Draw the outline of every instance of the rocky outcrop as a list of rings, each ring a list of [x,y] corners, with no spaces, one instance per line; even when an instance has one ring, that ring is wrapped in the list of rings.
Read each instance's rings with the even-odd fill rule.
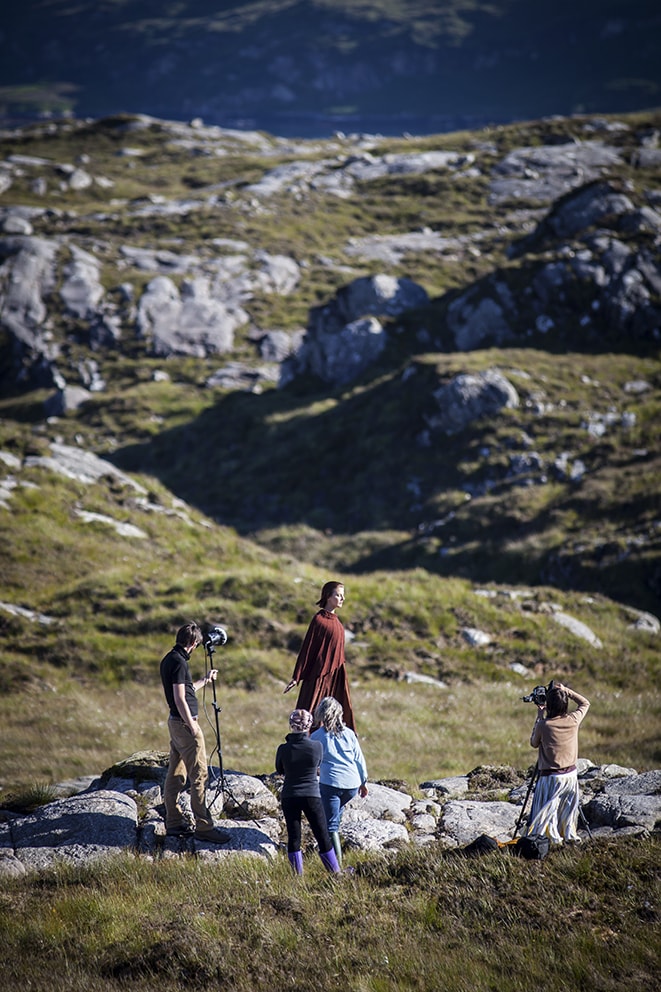
[[[55,286],[55,260],[58,248],[56,243],[43,238],[16,236],[0,238],[0,292],[3,296],[0,319],[1,324],[13,336],[19,361],[28,353],[34,362],[41,358],[52,360],[57,356],[58,350],[55,344],[44,332],[47,310],[43,299]]]
[[[352,381],[379,358],[388,343],[384,321],[426,304],[428,299],[425,289],[407,278],[397,278],[384,273],[371,277],[362,277],[341,288],[329,303],[311,310],[306,333],[297,352],[283,364],[280,385],[287,385],[296,375],[311,373],[330,385],[343,385]]]
[[[510,257],[522,260],[519,272],[496,271],[448,301],[447,323],[457,350],[470,350],[488,345],[501,345],[539,335],[575,342],[582,340],[600,346],[611,337],[627,336],[633,339],[656,340],[661,332],[661,258],[658,251],[661,234],[661,213],[652,208],[636,209],[630,197],[607,182],[597,182],[582,186],[561,198],[528,236],[512,244]],[[526,285],[524,293],[516,287]]]
[[[598,141],[590,142],[577,142],[515,149],[493,167],[488,200],[494,205],[513,200],[535,201],[545,203],[551,203],[572,189],[599,177],[612,168],[623,163],[618,148]]]
[[[172,280],[165,276],[158,276],[148,284],[139,304],[137,325],[139,333],[149,341],[153,353],[158,356],[178,354],[202,357],[212,352],[226,352],[232,350],[234,330],[248,319],[244,311],[231,313],[225,305],[210,296],[208,279],[199,278],[183,283],[181,295]]]
[[[31,232],[0,239],[0,326],[10,333],[13,342],[14,376],[28,387],[56,385],[59,393],[52,398],[46,415],[59,415],[75,407],[86,398],[74,391],[86,387],[98,392],[106,387],[100,374],[90,372],[91,360],[62,372],[57,361],[62,358],[63,329],[68,329],[93,351],[121,347],[122,338],[144,338],[151,352],[157,356],[186,355],[202,358],[232,351],[235,331],[250,321],[244,305],[257,294],[290,295],[300,281],[300,267],[292,257],[246,250],[240,255],[222,255],[211,260],[164,250],[122,246],[118,270],[129,264],[142,271],[155,273],[134,304],[135,289],[129,280],[122,285],[120,295],[108,296],[101,282],[101,259],[71,242],[65,248],[58,240],[32,236]],[[52,292],[59,282],[59,310]],[[183,276],[180,287],[171,276]]]
[[[55,789],[65,794],[25,815],[0,809],[0,878],[39,872],[59,863],[83,864],[127,850],[148,858],[166,858],[195,853],[200,858],[212,860],[239,854],[273,858],[287,838],[278,798],[282,782],[278,775],[255,777],[235,771],[225,771],[223,790],[217,769],[211,768],[207,798],[215,818],[229,834],[229,840],[220,846],[197,840],[166,837],[162,793],[168,756],[142,751],[115,765],[97,779],[65,783]],[[422,782],[418,788],[424,798],[414,800],[403,783],[370,783],[368,797],[357,797],[345,807],[340,832],[345,848],[370,852],[383,852],[404,845],[438,843],[449,849],[462,849],[485,834],[504,845],[526,826],[528,783],[524,774],[509,768],[482,766],[467,775]],[[638,774],[635,770],[612,765],[596,766],[585,758],[578,763],[584,818],[579,825],[584,839],[655,832],[661,828],[661,770]],[[306,832],[305,845],[313,846],[312,836]],[[184,792],[183,804],[191,813],[188,798]]]

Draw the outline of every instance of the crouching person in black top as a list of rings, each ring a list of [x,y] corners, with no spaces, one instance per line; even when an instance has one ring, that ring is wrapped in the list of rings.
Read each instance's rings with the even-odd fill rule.
[[[319,771],[323,755],[323,748],[320,742],[310,740],[309,734],[312,724],[312,714],[305,709],[296,709],[289,715],[290,732],[286,737],[285,742],[278,747],[275,764],[277,772],[285,775],[281,798],[281,802],[288,833],[288,858],[294,872],[299,875],[303,874],[303,861],[301,849],[301,816],[305,814],[319,848],[319,855],[326,869],[333,873],[339,873],[340,869],[328,830],[320,794]]]
[[[195,623],[189,623],[178,629],[175,647],[161,660],[160,673],[166,699],[170,712],[168,723],[170,742],[170,758],[164,789],[164,800],[166,811],[166,834],[172,836],[192,836],[210,843],[221,844],[230,841],[230,835],[227,831],[214,827],[212,815],[206,804],[206,790],[208,775],[207,758],[204,737],[198,722],[197,691],[216,678],[217,672],[214,668],[194,683],[189,665],[190,655],[202,640],[200,628]],[[191,806],[195,820],[195,827],[186,821],[179,805],[179,798],[186,785],[187,777],[190,785]]]

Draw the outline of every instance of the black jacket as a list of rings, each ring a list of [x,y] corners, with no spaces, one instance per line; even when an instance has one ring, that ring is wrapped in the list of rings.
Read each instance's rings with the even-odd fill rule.
[[[276,755],[276,771],[285,776],[281,798],[320,796],[319,779],[318,771],[323,757],[323,747],[320,741],[311,740],[306,732],[288,733],[285,743],[279,746]]]

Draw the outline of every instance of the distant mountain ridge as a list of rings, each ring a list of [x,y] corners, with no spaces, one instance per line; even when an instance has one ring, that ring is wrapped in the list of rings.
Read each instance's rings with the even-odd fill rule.
[[[366,121],[388,134],[406,130],[434,132],[554,114],[624,112],[661,104],[661,11],[651,0],[539,0],[534,5],[524,0],[363,0],[276,0],[222,4],[209,0],[185,0],[172,6],[147,0],[101,0],[92,4],[72,4],[67,0],[30,0],[22,5],[6,5],[0,16],[0,112],[5,118],[67,113],[96,116],[120,112],[140,112],[171,119],[203,118],[208,123],[262,128],[277,133],[326,133],[335,126],[363,128]]]

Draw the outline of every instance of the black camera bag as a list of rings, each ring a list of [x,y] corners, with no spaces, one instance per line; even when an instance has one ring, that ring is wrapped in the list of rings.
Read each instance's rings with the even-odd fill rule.
[[[512,846],[512,853],[516,855],[527,859],[538,860],[544,859],[549,853],[551,844],[549,838],[543,835],[533,835],[529,836],[523,836],[518,839],[515,845]]]

